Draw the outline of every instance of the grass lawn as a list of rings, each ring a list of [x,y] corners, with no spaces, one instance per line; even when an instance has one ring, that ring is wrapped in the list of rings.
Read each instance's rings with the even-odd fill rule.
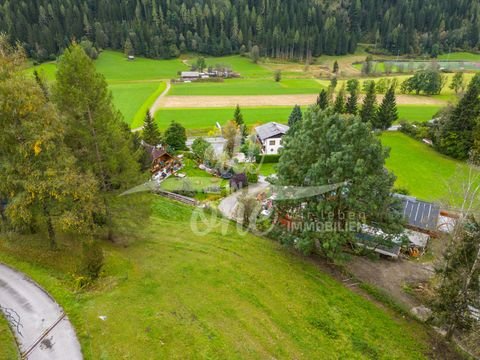
[[[259,174],[263,176],[267,177],[276,173],[277,172],[276,168],[277,164],[275,163],[264,163],[266,164],[261,164],[259,170]]]
[[[162,109],[157,112],[156,120],[161,130],[165,130],[172,120],[179,122],[189,131],[195,133],[201,132],[206,133],[214,127],[217,122],[223,125],[233,118],[234,108],[180,108],[178,109]],[[279,106],[277,107],[252,107],[254,108],[245,107],[241,109],[245,123],[249,126],[273,121],[281,123],[287,123],[288,118],[294,107],[287,107]]]
[[[12,331],[10,329],[6,320],[0,312],[0,360],[10,360],[19,359],[17,347]]]
[[[178,83],[173,85],[169,95],[201,95],[205,96],[212,95],[277,95],[300,94],[307,94],[318,93],[325,87],[313,79],[285,79],[279,82],[274,82],[273,77],[270,79],[228,79],[223,82],[204,82]]]
[[[410,122],[422,122],[426,121],[431,120],[434,116],[442,107],[433,105],[399,105],[398,107],[399,121],[404,120]]]
[[[462,181],[462,177],[468,173],[468,166],[462,162],[456,161],[437,152],[434,149],[399,132],[384,132],[381,137],[383,145],[391,148],[390,157],[387,161],[387,166],[397,177],[396,187],[408,189],[411,194],[421,199],[432,201],[441,201],[454,202],[458,201],[455,189],[453,196],[449,193],[449,182],[458,186]],[[454,190],[456,186],[452,185]]]
[[[197,222],[197,230],[205,231],[208,225],[211,231],[203,235],[191,229],[193,209],[155,196],[150,219],[136,213],[138,206],[126,204],[119,211],[130,245],[104,244],[106,262],[103,277],[90,292],[73,292],[70,267],[61,264],[77,261],[79,254],[64,244],[59,251],[51,252],[39,243],[35,246],[18,239],[10,243],[0,238],[0,260],[10,264],[27,273],[46,288],[65,308],[78,332],[86,359],[134,359],[169,358],[252,359],[281,358],[290,359],[375,358],[424,359],[429,348],[425,328],[417,322],[407,320],[371,303],[320,271],[315,265],[299,256],[290,253],[277,243],[251,235],[241,236],[230,222],[206,218]],[[127,224],[138,227],[134,230],[128,230]],[[108,318],[104,321],[99,319],[100,314]]]

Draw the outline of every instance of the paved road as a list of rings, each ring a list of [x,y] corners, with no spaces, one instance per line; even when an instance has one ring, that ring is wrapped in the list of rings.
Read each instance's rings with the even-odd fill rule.
[[[237,220],[236,214],[235,214],[238,202],[238,198],[243,194],[243,191],[238,191],[223,199],[219,205],[218,209],[224,216],[232,220]],[[267,188],[270,184],[262,177],[259,177],[259,183],[248,186],[248,193],[251,195],[256,195]]]
[[[165,90],[161,93],[149,110],[152,117],[154,117],[157,111],[161,108],[163,103],[163,99],[167,94],[169,91],[171,87],[171,85],[170,81],[167,81],[166,85],[167,85]],[[133,129],[132,128],[132,132],[137,132],[142,130],[144,126]]]
[[[83,359],[80,346],[73,327],[60,306],[55,302],[53,298],[30,279],[21,273],[15,271],[4,265],[0,264],[0,305],[2,310],[11,324],[20,347],[22,359],[35,360],[78,360]]]

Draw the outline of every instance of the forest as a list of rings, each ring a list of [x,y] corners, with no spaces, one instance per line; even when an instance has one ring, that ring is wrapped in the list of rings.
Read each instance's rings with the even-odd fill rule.
[[[8,33],[12,40],[22,43],[30,57],[43,61],[55,58],[73,40],[89,40],[99,49],[110,48],[122,51],[126,46],[133,53],[153,58],[171,58],[185,52],[197,52],[216,56],[247,52],[255,45],[259,46],[262,56],[301,60],[308,60],[315,56],[352,54],[361,42],[374,44],[374,51],[395,54],[428,54],[434,57],[439,53],[457,50],[477,50],[480,44],[480,0],[231,0],[29,0],[0,0],[0,32]]]

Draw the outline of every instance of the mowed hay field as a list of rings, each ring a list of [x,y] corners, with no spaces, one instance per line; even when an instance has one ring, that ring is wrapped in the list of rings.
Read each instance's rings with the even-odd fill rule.
[[[381,135],[381,140],[383,145],[390,148],[390,157],[387,161],[387,168],[392,171],[397,177],[396,187],[407,189],[412,195],[424,200],[445,202],[448,204],[458,204],[460,197],[459,187],[462,183],[469,172],[469,166],[465,163],[454,160],[439,153],[429,146],[407,136],[399,132],[386,132]]]
[[[199,358],[222,359],[328,359],[341,358],[350,359],[373,358],[422,359],[427,357],[428,336],[423,325],[395,315],[363,298],[323,273],[311,262],[291,253],[275,242],[251,235],[240,236],[233,225],[222,220],[193,222],[204,235],[192,231],[192,208],[155,197],[150,221],[144,217],[136,218],[135,207],[125,208],[124,223],[142,223],[137,231],[129,233],[130,246],[105,245],[106,265],[102,279],[88,292],[74,293],[69,273],[46,269],[45,262],[58,267],[58,254],[41,248],[27,250],[33,264],[22,262],[26,255],[18,250],[10,250],[7,242],[0,240],[0,259],[27,273],[54,295],[64,307],[77,329],[86,359],[190,359]],[[209,232],[205,232],[207,224],[214,224]],[[70,257],[76,260],[73,253],[69,250]],[[107,316],[103,322],[98,316]]]
[[[169,125],[171,121],[176,121],[183,125],[189,133],[198,135],[207,133],[215,126],[217,122],[222,125],[233,118],[234,108],[194,108],[162,109],[158,111],[155,118],[160,129],[164,130]],[[242,107],[241,110],[246,124],[251,127],[255,125],[273,121],[287,124],[289,116],[292,110],[292,106],[278,106],[276,107]],[[398,105],[399,119],[411,122],[418,121],[427,121],[433,118],[434,114],[442,107],[437,106],[419,105]],[[305,111],[309,108],[304,106],[301,110]],[[135,123],[139,127],[142,123]]]
[[[11,331],[7,322],[0,311],[0,360],[14,360],[19,359],[19,355],[17,349],[17,345],[14,338],[12,331]]]
[[[318,94],[322,89],[326,88],[314,79],[284,79],[279,82],[275,82],[272,75],[271,79],[227,79],[222,82],[202,82],[178,83],[173,85],[169,95],[176,96],[189,96],[193,95],[202,96],[247,95],[275,95],[298,94]]]

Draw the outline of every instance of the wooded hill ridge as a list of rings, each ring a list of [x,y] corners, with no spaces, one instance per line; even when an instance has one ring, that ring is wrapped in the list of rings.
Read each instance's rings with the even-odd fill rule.
[[[468,50],[478,50],[480,43],[480,0],[229,0],[0,0],[0,32],[8,33],[13,41],[17,40],[24,44],[29,56],[41,61],[55,58],[74,39],[78,40],[89,39],[98,48],[124,49],[126,43],[131,43],[135,54],[155,58],[169,58],[178,56],[182,52],[198,52],[216,56],[249,51],[252,46],[258,45],[262,55],[290,59],[302,59],[322,55],[340,55],[354,52],[359,42],[368,42],[395,55],[408,53],[433,55],[457,49]]]

